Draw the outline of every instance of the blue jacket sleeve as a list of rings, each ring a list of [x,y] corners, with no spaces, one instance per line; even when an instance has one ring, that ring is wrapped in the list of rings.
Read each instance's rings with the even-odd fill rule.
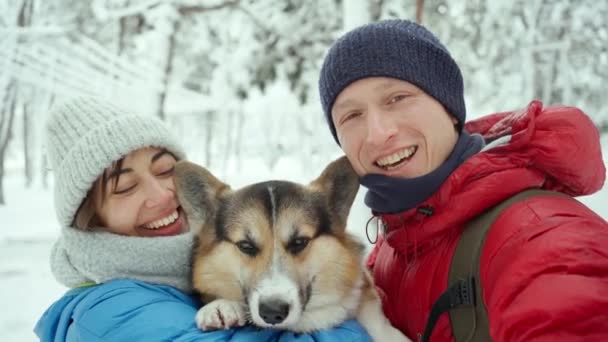
[[[197,328],[194,319],[197,310],[195,300],[173,288],[126,280],[119,280],[97,286],[80,298],[76,299],[78,303],[71,309],[71,317],[69,325],[66,330],[66,341],[191,341],[211,342],[231,341],[232,331],[203,332]]]
[[[197,303],[190,297],[171,287],[153,285],[141,282],[126,280],[119,280],[96,286],[73,295],[67,295],[50,308],[38,324],[36,330],[42,341],[166,341],[234,342],[257,341],[297,342],[312,341],[322,342],[331,341],[371,341],[363,328],[356,321],[349,321],[336,328],[311,334],[297,334],[266,329],[262,330],[253,327],[205,332],[197,328],[194,319],[197,309]]]

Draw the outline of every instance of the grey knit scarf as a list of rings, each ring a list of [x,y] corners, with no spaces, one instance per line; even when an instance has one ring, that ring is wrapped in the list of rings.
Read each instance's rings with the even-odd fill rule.
[[[73,228],[63,228],[59,240],[54,244],[51,255],[51,269],[56,279],[61,283],[69,287],[76,287],[88,282],[101,283],[114,279],[125,278],[135,279],[147,282],[173,286],[187,293],[192,293],[191,280],[191,259],[194,237],[193,233],[189,233],[168,237],[137,237],[125,236],[99,231],[80,231]]]

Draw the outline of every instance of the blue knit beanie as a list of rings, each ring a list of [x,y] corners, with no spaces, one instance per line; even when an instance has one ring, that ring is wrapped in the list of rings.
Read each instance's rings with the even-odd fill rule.
[[[370,77],[391,77],[412,83],[441,103],[448,112],[458,120],[460,130],[465,123],[466,114],[463,91],[463,81],[459,67],[439,40],[427,29],[413,22],[405,20],[386,20],[365,25],[350,31],[336,41],[327,54],[320,73],[319,89],[322,106],[332,134],[339,144],[331,113],[334,102],[343,89],[359,79]]]

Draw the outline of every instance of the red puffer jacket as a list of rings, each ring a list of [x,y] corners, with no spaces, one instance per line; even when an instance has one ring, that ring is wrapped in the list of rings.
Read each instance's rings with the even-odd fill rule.
[[[367,260],[383,299],[384,311],[394,325],[414,340],[423,332],[432,304],[446,290],[450,264],[458,239],[466,223],[484,210],[525,189],[536,187],[563,192],[573,196],[591,194],[602,187],[606,174],[601,154],[597,129],[585,114],[575,108],[559,106],[542,109],[541,102],[533,102],[523,111],[495,114],[466,124],[466,131],[482,134],[486,139],[511,135],[510,143],[488,149],[471,157],[454,172],[431,198],[420,205],[432,207],[432,215],[426,216],[415,208],[398,214],[381,215],[387,227],[386,234],[377,244]],[[568,198],[554,197],[534,197],[513,205],[501,214],[489,232],[481,254],[480,271],[484,302],[487,308],[492,341],[608,341],[608,223],[583,205]],[[443,314],[436,326],[431,341],[453,341],[448,314]]]

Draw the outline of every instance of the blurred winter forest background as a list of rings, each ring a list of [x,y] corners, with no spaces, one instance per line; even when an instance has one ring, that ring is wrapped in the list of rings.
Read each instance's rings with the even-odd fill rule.
[[[363,23],[385,18],[418,18],[448,46],[464,73],[469,117],[523,107],[532,99],[540,99],[546,104],[566,104],[580,107],[590,115],[603,132],[608,132],[608,1],[582,0],[528,0],[506,1],[478,0],[351,0],[257,0],[3,0],[0,5],[0,184],[8,173],[22,173],[24,186],[48,180],[41,132],[49,106],[65,97],[87,94],[106,97],[143,114],[159,116],[170,123],[179,133],[190,152],[189,157],[230,178],[230,170],[246,170],[251,163],[273,170],[284,156],[304,168],[318,168],[339,153],[324,122],[317,94],[318,73],[326,48],[343,32]],[[0,204],[11,201],[0,187]]]
[[[273,177],[305,182],[314,178],[331,159],[341,155],[325,124],[317,92],[318,73],[326,50],[337,37],[358,25],[385,18],[404,18],[420,21],[443,40],[463,71],[469,119],[494,112],[521,108],[534,98],[547,104],[566,104],[579,107],[590,115],[602,133],[605,161],[608,148],[608,1],[584,0],[301,0],[0,0],[0,223],[0,304],[0,335],[2,341],[35,340],[31,329],[46,307],[66,289],[54,281],[48,266],[49,249],[59,230],[52,207],[52,180],[45,158],[43,128],[51,104],[78,95],[98,95],[141,114],[161,117],[179,134],[191,160],[205,165],[229,184],[240,185]],[[369,212],[361,203],[359,195],[349,228],[362,236]],[[603,216],[608,218],[608,190],[583,200]]]

